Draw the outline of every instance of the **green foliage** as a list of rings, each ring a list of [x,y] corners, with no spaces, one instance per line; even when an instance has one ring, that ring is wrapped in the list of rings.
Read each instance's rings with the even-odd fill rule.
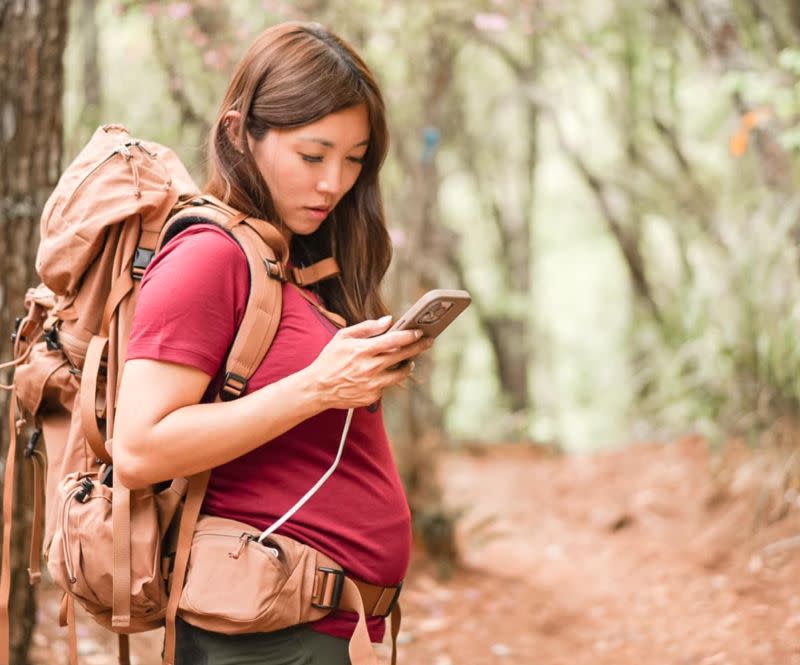
[[[205,135],[233,65],[257,32],[280,19],[313,19],[330,25],[357,46],[383,83],[391,125],[392,150],[382,178],[389,222],[400,258],[420,216],[430,214],[438,234],[427,243],[448,246],[451,260],[427,266],[426,281],[455,287],[459,278],[475,293],[476,305],[437,345],[433,389],[450,431],[460,438],[502,438],[514,432],[588,448],[626,438],[636,424],[639,437],[693,429],[721,437],[730,432],[758,434],[784,415],[800,418],[799,259],[795,248],[800,237],[800,50],[790,36],[790,0],[769,3],[778,22],[756,17],[723,0],[704,14],[692,3],[630,2],[622,0],[576,3],[476,0],[396,3],[385,0],[194,2],[97,2],[103,122],[124,122],[133,132],[174,146],[202,182]],[[522,320],[529,332],[530,413],[510,414],[487,323]],[[86,17],[74,2],[65,94],[67,155],[74,155],[98,120],[86,101],[88,42],[78,29]],[[528,261],[524,271],[508,268],[522,256]],[[434,200],[430,211],[418,203],[430,194]],[[427,158],[436,166],[426,171],[419,166]],[[432,154],[424,140],[437,136]],[[525,284],[513,283],[523,271]]]
[[[643,408],[656,421],[674,428],[683,422],[718,440],[733,433],[754,440],[782,416],[800,417],[800,346],[797,332],[800,327],[800,286],[796,277],[800,259],[792,235],[797,207],[791,212],[773,203],[766,203],[759,212],[734,223],[729,220],[725,246],[708,248],[693,259],[706,264],[693,281],[681,283],[671,303],[664,309],[666,325],[662,327],[642,322],[634,331],[634,344],[647,354],[637,378]]]

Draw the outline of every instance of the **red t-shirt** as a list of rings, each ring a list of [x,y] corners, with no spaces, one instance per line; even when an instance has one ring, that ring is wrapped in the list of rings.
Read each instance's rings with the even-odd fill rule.
[[[221,229],[210,225],[196,225],[180,233],[156,257],[144,275],[128,347],[127,359],[143,358],[174,362],[202,369],[212,380],[203,401],[212,401],[220,383],[221,371],[245,309],[249,290],[249,268],[239,245]],[[352,576],[372,584],[395,585],[404,577],[409,560],[411,538],[409,509],[383,423],[382,410],[379,404],[355,410],[339,467],[313,497],[278,531],[328,554]],[[347,411],[332,409],[320,413],[252,451],[213,470],[202,512],[242,521],[262,530],[273,523],[315,484],[335,460]],[[277,333],[266,357],[250,381],[246,393],[252,392],[310,365],[337,330],[290,285],[284,284],[281,318]],[[318,631],[349,639],[355,626],[355,613],[335,612],[312,625]],[[378,642],[383,639],[384,621],[368,618],[371,640]]]

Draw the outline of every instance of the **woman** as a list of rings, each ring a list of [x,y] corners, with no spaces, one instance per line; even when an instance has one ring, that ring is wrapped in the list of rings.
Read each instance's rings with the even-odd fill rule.
[[[409,511],[384,428],[380,403],[382,391],[407,379],[411,366],[404,362],[431,346],[413,331],[387,332],[390,322],[378,291],[392,252],[384,222],[378,175],[388,144],[382,96],[368,68],[350,46],[317,24],[276,25],[258,38],[237,67],[211,134],[209,191],[242,212],[274,222],[291,244],[290,262],[306,265],[332,254],[341,268],[340,276],[319,283],[312,296],[351,324],[339,331],[310,305],[293,285],[284,285],[280,326],[270,349],[241,398],[227,402],[213,402],[221,384],[220,372],[246,303],[250,280],[246,260],[233,238],[211,224],[195,224],[171,240],[148,269],[143,280],[120,390],[114,437],[115,474],[123,484],[133,489],[213,468],[202,512],[242,521],[262,530],[276,521],[324,474],[336,454],[346,409],[355,408],[341,463],[315,496],[278,531],[331,556],[351,576],[374,585],[397,585],[405,575],[410,549]],[[355,623],[353,615],[336,612],[319,621],[273,633],[231,636],[207,632],[179,621],[177,663],[348,663],[347,644]],[[372,617],[368,623],[371,641],[383,639],[384,621]]]

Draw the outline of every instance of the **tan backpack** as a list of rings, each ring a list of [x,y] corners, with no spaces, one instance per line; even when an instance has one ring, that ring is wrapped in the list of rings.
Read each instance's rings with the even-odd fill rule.
[[[348,579],[334,562],[312,548],[272,534],[268,540],[247,525],[198,515],[210,473],[130,492],[112,478],[110,453],[117,393],[141,277],[150,261],[169,238],[199,218],[223,226],[238,242],[248,261],[252,284],[245,313],[226,361],[224,381],[218,400],[240,397],[272,342],[281,316],[281,283],[310,284],[338,273],[338,267],[331,257],[306,269],[287,269],[288,248],[283,237],[270,223],[250,217],[199,191],[174,152],[157,144],[134,139],[119,125],[102,126],[64,173],[42,212],[37,268],[43,284],[28,291],[14,337],[14,354],[9,419],[11,440],[4,481],[3,565],[0,574],[0,665],[9,665],[10,540],[12,527],[13,483],[18,437],[25,428],[33,428],[23,453],[33,463],[35,495],[29,574],[31,583],[39,581],[42,552],[53,580],[65,591],[60,621],[69,627],[70,663],[78,663],[73,603],[77,600],[97,622],[120,635],[120,664],[129,663],[126,635],[167,625],[165,664],[174,661],[174,623],[177,612],[196,625],[228,633],[266,630],[316,619],[339,607],[359,612],[359,625],[350,643],[353,664],[375,663],[363,616],[392,616],[393,638],[399,629],[398,588],[383,589]],[[280,575],[281,598],[249,598],[242,596],[213,616],[196,609],[214,595],[212,587],[205,591],[208,569],[218,573],[223,562],[233,580]],[[240,617],[248,602],[255,612],[249,624]],[[221,553],[233,534],[242,545]],[[270,561],[256,547],[279,553]],[[329,318],[343,322],[311,301]]]

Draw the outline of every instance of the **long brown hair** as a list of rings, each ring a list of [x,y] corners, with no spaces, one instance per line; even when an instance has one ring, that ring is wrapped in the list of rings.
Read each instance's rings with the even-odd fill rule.
[[[389,146],[383,98],[373,75],[351,46],[319,24],[294,22],[276,25],[263,32],[252,45],[237,67],[210,135],[208,191],[242,212],[280,224],[271,194],[248,147],[245,133],[260,141],[271,128],[292,128],[310,124],[333,112],[361,104],[367,108],[370,130],[369,144],[358,179],[315,233],[305,236],[294,234],[291,245],[291,255],[293,263],[306,265],[333,255],[341,269],[340,277],[319,282],[318,290],[328,308],[339,313],[352,323],[387,313],[378,289],[391,259],[391,243],[385,224],[378,174]],[[242,113],[235,146],[225,128],[225,114],[232,110]]]

